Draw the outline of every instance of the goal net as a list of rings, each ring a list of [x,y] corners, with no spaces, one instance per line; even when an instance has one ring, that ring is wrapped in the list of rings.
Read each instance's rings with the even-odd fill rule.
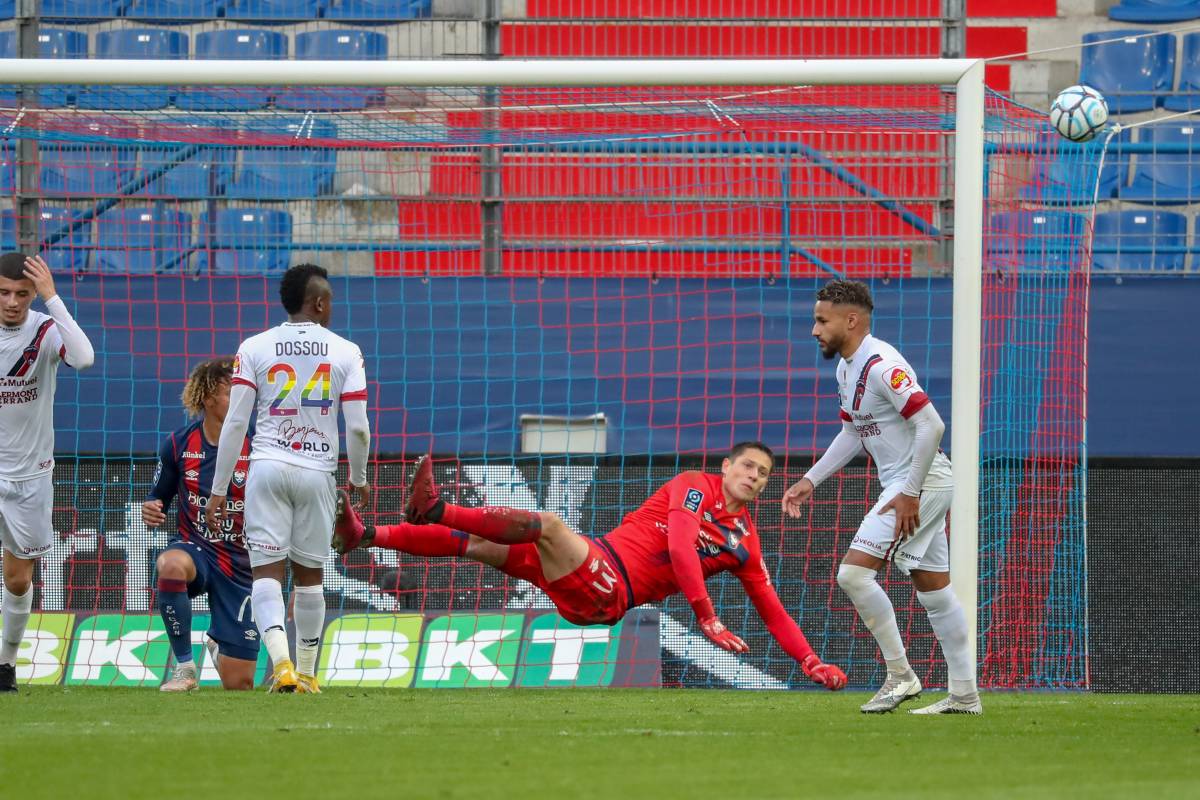
[[[289,265],[311,261],[329,268],[336,298],[333,326],[366,353],[373,434],[371,522],[398,522],[414,459],[432,451],[438,480],[459,503],[512,505],[555,512],[585,535],[602,535],[681,469],[716,470],[732,443],[758,438],[777,452],[776,473],[754,512],[773,583],[816,650],[865,688],[882,680],[877,648],[835,581],[837,565],[878,488],[871,465],[857,462],[823,485],[804,519],[781,517],[781,491],[806,471],[839,429],[834,375],[810,338],[813,293],[833,276],[866,280],[875,296],[874,332],[907,355],[950,428],[945,439],[960,487],[952,516],[955,586],[977,615],[981,681],[987,686],[1085,686],[1083,474],[1088,220],[1073,207],[1091,203],[1098,149],[1064,145],[1038,114],[981,93],[977,67],[965,62],[827,62],[785,66],[777,76],[714,62],[554,62],[524,67],[505,63],[270,65],[266,85],[231,85],[257,70],[230,62],[180,63],[152,73],[155,87],[117,61],[67,74],[10,70],[0,180],[11,201],[0,214],[5,249],[42,250],[98,352],[94,369],[58,379],[55,551],[40,563],[32,637],[20,652],[23,681],[155,686],[169,669],[169,649],[153,596],[155,558],[174,528],[146,529],[139,516],[162,437],[186,423],[178,396],[191,366],[282,320],[277,278]],[[737,583],[726,575],[708,583],[721,618],[752,647],[744,658],[717,651],[699,633],[681,597],[631,615],[618,628],[577,628],[559,619],[540,591],[473,562],[363,549],[326,563],[327,625],[319,672],[325,684],[358,686],[649,685],[773,688],[808,686],[798,667],[771,640]],[[946,680],[936,642],[907,580],[884,577],[918,673],[933,686]],[[207,606],[198,598],[194,628],[204,681],[217,682],[200,646]],[[374,68],[412,71],[385,82]]]

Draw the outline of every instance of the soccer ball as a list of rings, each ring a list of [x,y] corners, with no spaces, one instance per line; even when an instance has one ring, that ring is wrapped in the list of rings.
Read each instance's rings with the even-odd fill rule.
[[[1075,85],[1065,89],[1055,98],[1050,111],[1050,121],[1061,135],[1074,142],[1085,142],[1091,140],[1104,125],[1108,118],[1108,107],[1102,95],[1093,88],[1083,85]]]

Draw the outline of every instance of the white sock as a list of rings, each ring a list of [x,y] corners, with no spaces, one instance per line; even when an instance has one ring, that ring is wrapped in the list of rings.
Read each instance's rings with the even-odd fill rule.
[[[840,586],[850,598],[864,624],[873,635],[888,666],[888,671],[894,674],[906,674],[910,668],[896,620],[894,609],[889,597],[875,579],[876,572],[868,568],[854,565],[842,564],[839,568],[837,579]]]
[[[293,611],[297,640],[296,652],[297,656],[296,668],[299,673],[310,676],[315,675],[318,652],[325,616],[326,606],[322,585],[313,586],[295,586]]]
[[[281,585],[279,581],[271,578],[257,578],[252,583],[252,605],[255,621],[262,636],[262,640],[274,665],[290,660],[290,656],[285,627],[285,612]]]
[[[976,657],[970,652],[967,623],[962,606],[950,586],[936,591],[917,593],[919,601],[927,611],[931,626],[937,637],[947,664],[950,694],[958,696],[971,695],[977,693],[976,674]]]
[[[0,637],[0,664],[15,664],[19,647],[24,636],[31,611],[33,596],[33,589],[31,585],[23,595],[14,595],[5,586],[2,596],[2,637]]]

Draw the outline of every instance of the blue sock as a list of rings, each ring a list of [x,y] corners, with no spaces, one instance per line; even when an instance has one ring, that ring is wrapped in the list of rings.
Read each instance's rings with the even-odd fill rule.
[[[187,583],[183,580],[159,578],[157,583],[159,608],[176,662],[182,664],[193,661],[191,639],[192,615],[191,602],[187,592]]]

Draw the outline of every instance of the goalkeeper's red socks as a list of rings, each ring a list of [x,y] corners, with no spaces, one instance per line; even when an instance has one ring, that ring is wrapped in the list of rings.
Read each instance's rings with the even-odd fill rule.
[[[541,521],[540,514],[513,508],[489,506],[470,508],[445,503],[439,520],[441,524],[472,534],[496,543],[508,545],[534,542],[541,537]]]
[[[413,555],[428,557],[451,556],[464,557],[469,539],[468,535],[444,525],[433,524],[419,525],[402,523],[393,525],[368,526],[367,538],[372,546],[401,551]]]

